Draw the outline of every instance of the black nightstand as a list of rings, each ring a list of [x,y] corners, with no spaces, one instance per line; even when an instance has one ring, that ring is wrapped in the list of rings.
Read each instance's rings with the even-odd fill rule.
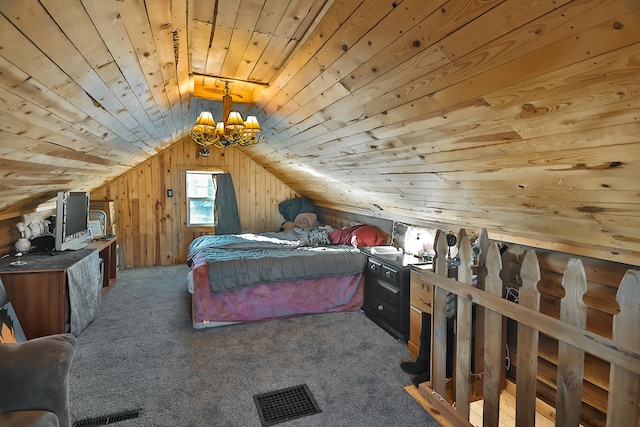
[[[364,297],[363,310],[369,319],[370,319],[397,339],[404,340],[409,339],[409,314],[410,306],[409,302],[410,266],[420,261],[416,258],[400,252],[396,254],[373,254],[370,248],[360,248],[367,257],[367,261],[365,274]]]

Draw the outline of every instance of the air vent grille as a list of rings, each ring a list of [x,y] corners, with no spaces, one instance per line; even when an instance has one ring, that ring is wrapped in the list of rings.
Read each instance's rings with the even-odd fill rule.
[[[287,421],[321,412],[307,385],[301,385],[262,394],[253,396],[260,418],[263,427],[267,427]]]
[[[141,415],[142,411],[140,410],[133,410],[135,411],[130,411],[113,414],[94,418],[77,421],[72,424],[73,427],[88,427],[101,426],[115,423],[123,421],[137,418]]]

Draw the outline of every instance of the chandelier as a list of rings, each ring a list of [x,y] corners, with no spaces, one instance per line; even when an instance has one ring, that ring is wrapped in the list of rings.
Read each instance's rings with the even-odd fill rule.
[[[263,138],[257,134],[262,131],[255,116],[248,116],[245,122],[239,112],[232,110],[232,99],[228,85],[226,81],[222,100],[223,106],[223,118],[226,117],[226,121],[216,123],[211,113],[207,111],[201,112],[194,125],[190,133],[191,138],[198,144],[205,147],[198,153],[203,156],[209,155],[208,147],[213,146],[219,148],[226,148],[233,145],[245,146],[249,146],[257,144],[261,142]]]

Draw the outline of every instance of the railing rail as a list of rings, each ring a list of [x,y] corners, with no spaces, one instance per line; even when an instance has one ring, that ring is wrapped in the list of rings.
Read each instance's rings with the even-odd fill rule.
[[[436,234],[434,270],[422,272],[422,280],[431,283],[434,287],[431,382],[420,385],[420,393],[446,413],[453,425],[469,425],[472,340],[472,306],[483,307],[483,341],[483,426],[498,426],[500,412],[501,379],[505,354],[502,349],[503,316],[518,323],[516,391],[516,426],[534,426],[536,413],[536,387],[539,332],[543,333],[559,341],[557,379],[556,426],[578,426],[583,379],[584,355],[589,352],[610,363],[609,395],[607,413],[607,426],[638,426],[640,389],[640,271],[628,270],[618,287],[616,299],[620,307],[620,313],[614,317],[612,339],[607,338],[586,330],[586,308],[582,300],[588,286],[581,260],[571,259],[565,269],[562,284],[566,294],[561,301],[560,320],[539,312],[540,295],[537,289],[541,274],[535,250],[530,250],[525,254],[520,273],[522,281],[518,303],[502,299],[502,260],[497,243],[483,244],[482,266],[484,290],[471,286],[471,247],[467,234],[462,231],[458,239],[460,263],[457,280],[447,277],[446,252],[446,237],[442,231]],[[446,292],[453,292],[457,297],[455,350],[454,402],[447,402],[446,353]]]

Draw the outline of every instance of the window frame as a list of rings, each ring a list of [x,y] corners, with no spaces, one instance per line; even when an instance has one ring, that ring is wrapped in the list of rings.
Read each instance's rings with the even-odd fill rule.
[[[217,170],[194,170],[190,169],[185,171],[185,183],[184,187],[185,191],[185,215],[186,213],[185,222],[187,227],[192,229],[197,228],[215,228],[216,224],[216,215],[214,209],[213,216],[213,223],[192,223],[191,207],[191,200],[211,200],[215,206],[215,194],[211,197],[190,197],[188,191],[189,179],[189,175],[206,175],[211,176],[215,181],[215,175],[222,173]]]

